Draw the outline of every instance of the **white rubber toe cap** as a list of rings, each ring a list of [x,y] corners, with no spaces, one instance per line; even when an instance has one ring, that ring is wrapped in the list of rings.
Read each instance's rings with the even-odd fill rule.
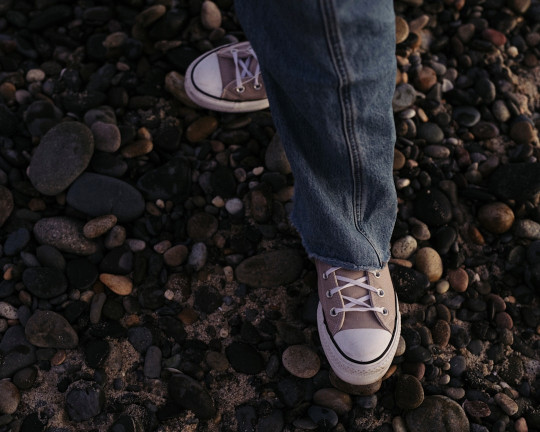
[[[210,54],[195,65],[191,74],[194,86],[199,90],[210,96],[220,98],[223,92],[223,88],[217,54]]]
[[[385,352],[389,345],[392,337],[391,333],[383,329],[371,329],[352,329],[339,331],[334,337],[335,342],[342,352],[353,361],[362,362],[370,362],[378,359]]]

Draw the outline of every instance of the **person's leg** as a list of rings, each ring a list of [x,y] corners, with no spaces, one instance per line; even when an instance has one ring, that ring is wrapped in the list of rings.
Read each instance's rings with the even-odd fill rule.
[[[395,137],[391,103],[395,82],[395,23],[392,0],[319,0],[301,1],[275,0],[236,0],[237,15],[258,57],[272,113],[292,167],[295,184],[293,222],[301,235],[306,251],[315,261],[318,277],[319,304],[317,317],[319,334],[324,351],[337,376],[351,384],[371,384],[382,377],[390,365],[397,347],[400,331],[400,315],[388,269],[390,239],[396,215],[396,196],[392,177],[393,149]]]
[[[354,269],[381,269],[390,256],[389,243],[396,215],[396,198],[392,175],[394,130],[391,102],[395,84],[395,27],[392,0],[309,1],[267,0],[236,0],[236,13],[259,59],[273,117],[291,163],[295,180],[295,201],[292,220],[301,235],[307,254],[329,264]]]

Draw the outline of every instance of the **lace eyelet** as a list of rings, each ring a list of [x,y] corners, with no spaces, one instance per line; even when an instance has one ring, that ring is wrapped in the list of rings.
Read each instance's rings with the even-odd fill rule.
[[[337,312],[336,312],[335,308],[331,308],[329,312],[330,314],[330,316],[335,317],[337,316]]]
[[[331,298],[333,297],[333,293],[332,295],[331,290],[327,290],[326,292],[326,296],[327,298]]]
[[[257,84],[253,86],[254,89],[258,91],[262,89],[262,85],[261,84]]]
[[[235,88],[236,92],[240,94],[244,92],[245,91],[245,87],[243,86],[239,87],[237,87]]]
[[[374,274],[376,278],[380,278],[381,276],[381,274],[379,270],[376,270]]]
[[[323,272],[322,274],[322,278],[323,280],[327,280],[328,279],[328,275],[325,273],[327,272]]]
[[[384,316],[388,316],[389,312],[388,309],[384,308],[383,309],[382,313]]]
[[[378,289],[378,293],[379,297],[384,297],[385,294],[383,289]]]

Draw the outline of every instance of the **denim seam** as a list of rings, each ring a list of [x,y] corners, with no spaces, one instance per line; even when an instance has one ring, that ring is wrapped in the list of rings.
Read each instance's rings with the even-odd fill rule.
[[[343,134],[349,150],[350,165],[353,182],[354,198],[354,223],[357,230],[365,239],[370,245],[374,251],[381,266],[383,265],[381,255],[365,232],[360,226],[359,222],[363,213],[363,206],[365,205],[364,192],[362,185],[362,163],[359,148],[360,147],[355,129],[355,118],[352,111],[352,96],[350,86],[350,81],[345,62],[345,57],[343,53],[343,47],[336,16],[334,0],[320,0],[319,3],[325,30],[328,48],[337,77],[339,81],[339,94],[343,123]]]

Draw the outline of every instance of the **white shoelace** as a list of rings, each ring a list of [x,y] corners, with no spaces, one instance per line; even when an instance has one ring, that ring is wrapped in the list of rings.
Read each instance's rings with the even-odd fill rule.
[[[257,91],[262,87],[259,81],[260,71],[260,67],[255,53],[252,48],[248,48],[249,55],[244,59],[239,57],[237,49],[231,49],[232,54],[235,66],[236,90],[238,93],[242,93],[245,89],[242,80],[245,78],[254,78],[254,87]],[[250,65],[253,60],[257,62],[255,71],[253,74],[249,69]]]
[[[335,316],[339,313],[344,312],[374,312],[381,313],[384,315],[388,315],[388,310],[383,307],[375,307],[368,303],[370,299],[370,293],[360,298],[355,298],[348,296],[342,294],[342,298],[350,303],[344,303],[344,308],[333,308],[329,311],[331,316]],[[367,275],[357,279],[353,279],[338,275],[336,275],[336,279],[341,282],[347,282],[344,285],[335,287],[327,291],[326,295],[330,298],[335,294],[346,288],[354,286],[362,287],[372,292],[376,292],[380,297],[384,297],[384,292],[382,289],[373,287],[367,283],[368,279]],[[323,278],[326,279],[333,273],[340,269],[340,267],[332,267],[323,273]],[[379,277],[379,271],[371,272],[377,277]]]

